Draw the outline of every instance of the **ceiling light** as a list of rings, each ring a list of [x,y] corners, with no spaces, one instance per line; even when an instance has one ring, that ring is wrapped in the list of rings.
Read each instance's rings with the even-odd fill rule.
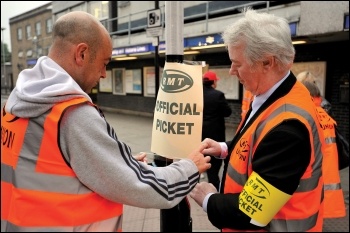
[[[308,43],[304,40],[300,40],[296,41],[292,41],[292,44],[303,44]]]
[[[198,51],[194,50],[190,50],[188,51],[184,51],[184,55],[195,54],[201,53]]]
[[[193,50],[207,49],[221,47],[225,47],[225,44],[213,44],[213,45],[197,46],[189,48]]]
[[[133,56],[139,56],[152,54],[152,52],[144,52],[142,53],[136,53],[130,54]]]
[[[112,55],[113,60],[115,58],[126,57],[128,55],[123,54],[121,55],[116,55],[114,56]]]
[[[193,54],[197,54],[201,52],[193,50],[187,50],[189,51],[184,51],[184,53],[182,54],[186,55]],[[165,50],[161,50],[160,52],[159,50],[159,54],[162,54],[166,52]]]
[[[134,60],[138,58],[134,56],[127,56],[125,57],[118,57],[113,59],[119,61],[124,60]]]

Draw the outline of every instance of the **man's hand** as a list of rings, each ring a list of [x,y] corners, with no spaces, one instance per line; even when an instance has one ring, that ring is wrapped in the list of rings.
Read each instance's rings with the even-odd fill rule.
[[[197,183],[193,190],[189,193],[190,197],[194,199],[198,205],[202,207],[204,198],[205,198],[207,194],[212,193],[216,193],[218,192],[213,184],[206,182],[199,182],[201,183]]]
[[[207,145],[207,146],[203,151],[203,153],[204,155],[219,156],[221,155],[221,148],[220,144],[216,141],[212,139],[208,138],[205,138],[202,142],[202,143]]]
[[[146,158],[147,154],[148,153],[142,152],[141,151],[138,155],[132,156],[138,161],[143,162],[147,164],[147,156]]]
[[[210,160],[211,159],[210,156],[205,156],[203,155],[203,151],[206,147],[207,149],[208,144],[202,142],[198,148],[192,152],[191,153],[188,157],[190,159],[194,162],[197,167],[200,174],[204,172],[211,167]]]

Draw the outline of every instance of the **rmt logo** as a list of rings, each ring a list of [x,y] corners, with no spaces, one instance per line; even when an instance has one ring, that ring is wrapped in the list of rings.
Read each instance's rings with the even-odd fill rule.
[[[187,74],[181,71],[177,70],[168,69],[163,71],[163,75],[161,85],[161,87],[164,92],[171,93],[176,93],[185,91],[189,89],[193,86],[193,79]]]

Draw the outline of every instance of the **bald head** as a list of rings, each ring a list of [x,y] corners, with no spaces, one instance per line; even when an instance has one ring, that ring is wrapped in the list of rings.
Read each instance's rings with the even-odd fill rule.
[[[75,11],[64,15],[56,21],[53,27],[53,43],[50,49],[48,56],[67,72],[86,93],[89,93],[94,86],[96,86],[100,79],[106,77],[106,67],[111,58],[112,52],[112,42],[109,34],[105,27],[93,16],[85,12],[79,11]]]
[[[66,43],[75,45],[81,43],[85,43],[91,47],[92,52],[96,52],[96,50],[100,47],[102,43],[106,43],[106,38],[109,34],[105,27],[101,24],[99,20],[90,14],[82,11],[75,11],[66,14],[60,17],[55,23],[53,27],[53,32],[52,36],[53,40],[52,48],[59,47],[63,53],[64,48],[69,47]]]

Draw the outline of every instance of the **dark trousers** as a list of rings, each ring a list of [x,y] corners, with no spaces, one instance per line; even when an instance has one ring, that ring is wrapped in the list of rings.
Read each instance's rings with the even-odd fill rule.
[[[210,159],[211,166],[212,167],[205,172],[207,172],[208,182],[213,184],[219,192],[220,179],[219,176],[219,171],[221,167],[223,161],[222,159],[218,159],[213,156],[211,156],[211,161]]]

